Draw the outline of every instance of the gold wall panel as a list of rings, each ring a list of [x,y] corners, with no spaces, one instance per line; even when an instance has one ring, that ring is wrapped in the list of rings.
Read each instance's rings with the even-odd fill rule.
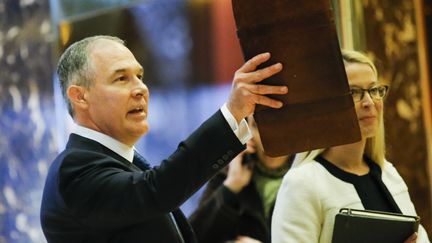
[[[422,71],[426,68],[419,57],[419,53],[426,50],[419,50],[418,33],[414,0],[362,0],[365,34],[365,46],[371,56],[375,58],[380,74],[380,80],[391,85],[390,91],[385,104],[385,113],[387,149],[387,159],[395,165],[407,184],[418,213],[422,219],[422,223],[427,230],[429,235],[432,235],[431,188],[430,167],[427,135],[423,103],[424,95],[422,91]]]

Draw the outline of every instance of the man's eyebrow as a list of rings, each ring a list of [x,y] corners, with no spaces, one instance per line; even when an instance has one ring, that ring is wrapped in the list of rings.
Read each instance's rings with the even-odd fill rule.
[[[126,72],[126,69],[117,69],[115,70],[114,70],[113,74]]]
[[[127,71],[127,69],[125,68],[122,68],[114,70],[113,74],[112,75],[112,76],[117,74],[119,73],[123,73]],[[140,68],[137,68],[137,71],[140,73],[144,73],[144,69],[142,67],[138,67]]]

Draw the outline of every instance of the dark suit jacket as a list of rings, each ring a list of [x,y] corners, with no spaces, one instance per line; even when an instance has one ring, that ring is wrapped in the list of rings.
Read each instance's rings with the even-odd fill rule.
[[[240,235],[248,236],[266,243],[270,243],[270,226],[274,203],[274,201],[267,221],[264,215],[264,211],[262,199],[256,188],[254,181],[252,181],[237,194],[233,193],[222,184],[226,177],[226,173],[220,172],[217,176],[213,177],[208,184],[197,209],[190,217],[190,221],[200,243],[221,243],[236,239]]]
[[[71,243],[87,242],[91,243],[108,242],[136,243],[141,242],[173,243],[181,242],[176,228],[171,219],[171,211],[186,243],[196,241],[193,231],[184,216],[178,208],[186,200],[208,180],[245,148],[234,134],[220,111],[219,111],[199,127],[190,137],[181,143],[176,151],[158,167],[150,169],[144,161],[134,157],[134,165],[99,143],[72,133],[65,150],[55,159],[50,168],[45,185],[41,209],[42,228],[48,242]]]

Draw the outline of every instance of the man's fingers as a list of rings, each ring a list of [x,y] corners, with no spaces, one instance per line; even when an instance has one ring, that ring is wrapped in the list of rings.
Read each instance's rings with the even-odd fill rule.
[[[270,66],[256,71],[249,74],[253,76],[252,81],[256,83],[268,78],[281,71],[282,69],[282,65],[281,63],[277,63]]]
[[[263,53],[254,57],[245,63],[235,74],[232,86],[232,92],[229,100],[227,106],[230,111],[238,122],[246,116],[250,115],[253,111],[256,104],[260,104],[275,108],[279,108],[282,106],[282,102],[265,97],[263,95],[274,94],[283,94],[287,93],[287,87],[272,87],[268,85],[257,85],[257,83],[268,78],[281,71],[283,67],[281,63],[277,63],[262,69],[256,70],[257,66],[270,59],[270,53]]]
[[[268,78],[281,71],[282,69],[282,65],[281,63],[277,63],[268,67],[258,70],[250,72],[238,72],[236,76],[236,80],[239,82],[252,83],[256,83]]]
[[[260,95],[275,94],[285,94],[288,92],[288,88],[285,86],[280,86],[262,85],[259,84],[255,85],[249,85],[248,88],[252,93]]]
[[[266,61],[269,60],[270,56],[271,56],[270,53],[266,52],[268,53],[263,53],[259,54],[246,62],[240,69],[237,70],[240,72],[251,72],[255,70],[256,70],[257,66]]]
[[[270,98],[266,96],[262,95],[254,95],[254,102],[255,104],[259,104],[273,108],[281,108],[283,105],[284,104],[280,101],[273,99]]]

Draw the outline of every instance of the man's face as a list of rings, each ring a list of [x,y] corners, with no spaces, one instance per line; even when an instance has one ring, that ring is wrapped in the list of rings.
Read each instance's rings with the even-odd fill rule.
[[[94,74],[93,84],[85,93],[88,104],[86,115],[91,128],[110,136],[128,145],[132,146],[143,135],[148,131],[148,126],[147,117],[149,92],[147,87],[143,81],[143,69],[132,54],[126,47],[119,43],[109,40],[102,39],[95,42],[90,49],[90,60]]]

